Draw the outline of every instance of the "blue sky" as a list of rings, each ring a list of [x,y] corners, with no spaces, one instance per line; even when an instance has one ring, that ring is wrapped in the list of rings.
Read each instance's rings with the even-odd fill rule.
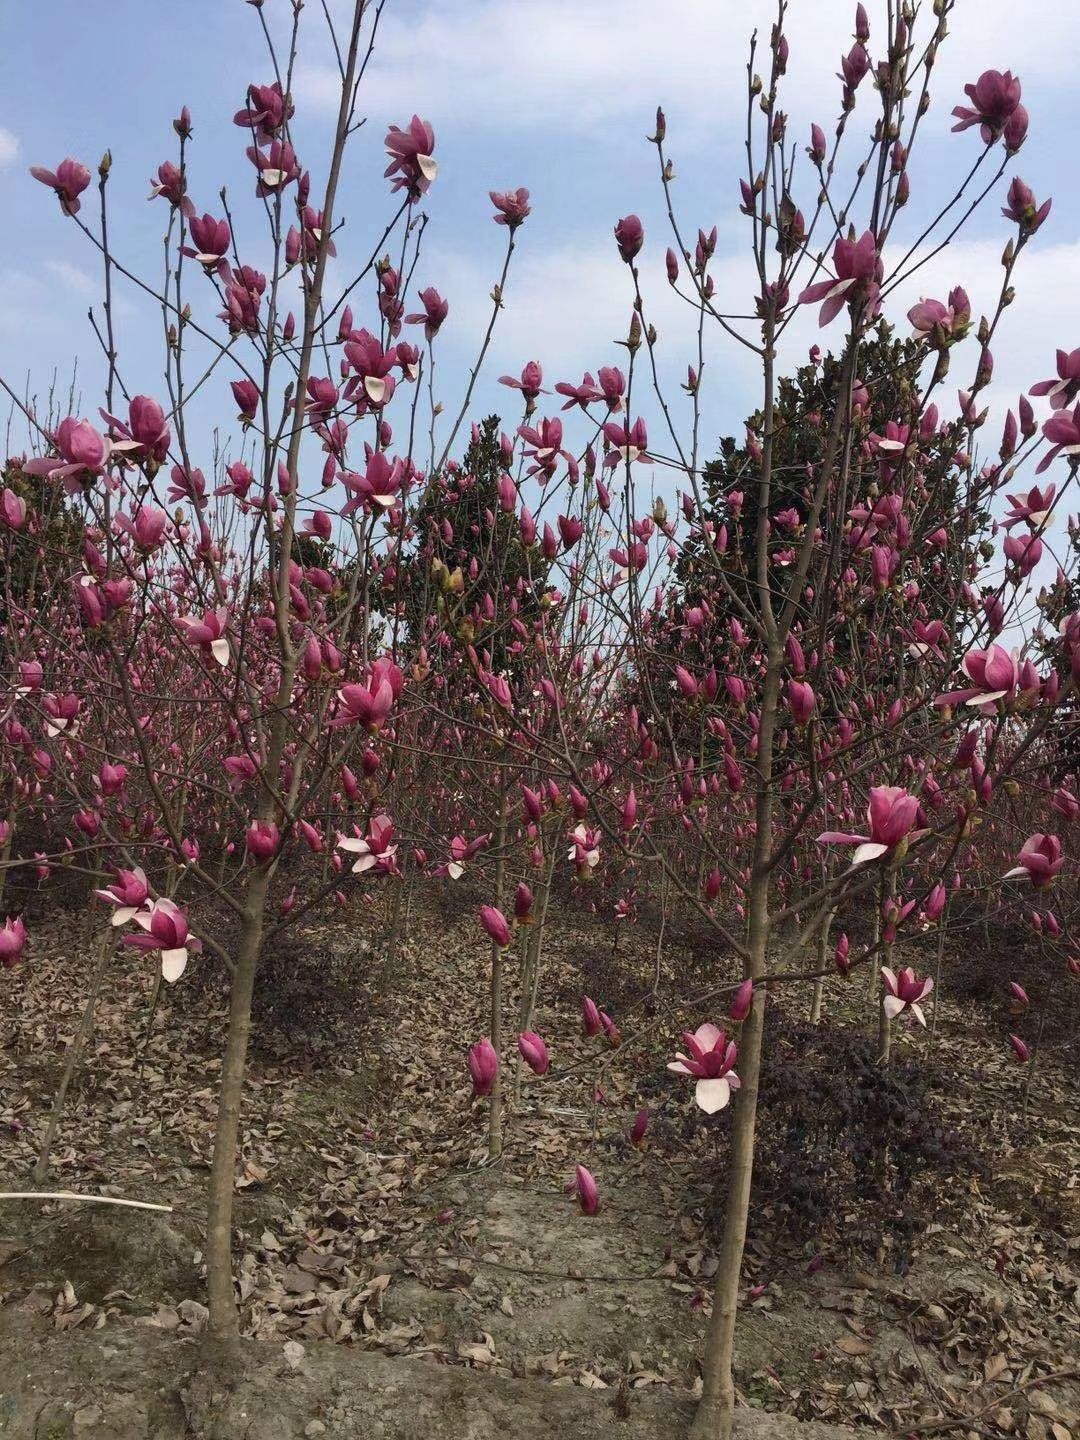
[[[381,143],[386,124],[419,112],[435,124],[440,173],[426,205],[432,220],[416,280],[437,285],[451,303],[441,347],[438,395],[452,412],[486,314],[505,233],[491,223],[487,190],[527,184],[534,200],[475,411],[501,410],[509,425],[518,418],[511,394],[494,383],[498,374],[539,358],[549,384],[626,356],[610,342],[626,332],[631,298],[610,232],[617,217],[636,209],[648,229],[641,265],[668,375],[678,380],[692,355],[688,320],[663,283],[664,228],[653,148],[645,143],[658,101],[665,105],[683,223],[720,226],[717,285],[735,309],[749,309],[743,221],[737,212],[746,35],[756,23],[766,38],[774,7],[763,0],[624,0],[618,7],[574,0],[390,0],[361,108],[370,118],[348,161],[339,210],[349,225],[339,241],[341,275],[390,213]],[[43,394],[55,369],[64,380],[77,359],[85,414],[97,410],[103,365],[85,315],[100,290],[96,257],[27,168],[73,155],[94,166],[106,147],[114,154],[110,199],[117,252],[140,273],[159,275],[166,205],[146,200],[149,176],[176,148],[169,120],[187,102],[195,119],[190,188],[198,207],[220,213],[219,188],[228,185],[246,259],[266,261],[243,132],[230,123],[249,81],[270,78],[255,13],[243,0],[96,0],[40,0],[32,6],[0,0],[0,204],[9,221],[0,235],[0,373]],[[1011,171],[1054,200],[1054,213],[1032,247],[996,357],[995,405],[1009,404],[1019,388],[1053,372],[1053,348],[1080,345],[1080,200],[1075,196],[1072,128],[1080,7],[1065,0],[1029,0],[1020,13],[1013,0],[961,0],[939,64],[925,137],[911,169],[914,221],[978,153],[976,134],[950,135],[949,111],[981,69],[1011,67],[1020,74],[1032,120],[1029,139]],[[787,108],[800,137],[814,118],[829,129],[837,110],[839,57],[850,45],[854,5],[846,0],[792,0]],[[898,319],[915,298],[966,282],[977,314],[996,297],[1000,252],[1011,227],[988,202],[964,239],[926,270],[890,313]],[[319,4],[309,0],[303,17],[310,38],[296,88],[298,147],[319,188],[333,93]],[[121,285],[116,304],[120,362],[129,390],[161,395],[161,316]],[[706,450],[757,401],[753,370],[728,341],[709,348]],[[234,409],[223,382],[198,412],[208,436],[214,423],[230,428]],[[797,362],[819,335],[810,315],[793,327],[788,357]],[[289,7],[283,0],[266,0],[265,14],[276,30]],[[212,315],[211,294],[194,290],[199,318]],[[885,3],[868,4],[876,36]],[[975,360],[954,367],[958,383]]]

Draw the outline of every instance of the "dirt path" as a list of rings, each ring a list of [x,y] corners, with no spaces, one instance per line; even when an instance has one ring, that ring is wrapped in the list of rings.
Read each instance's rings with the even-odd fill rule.
[[[7,1315],[0,1325],[0,1352],[5,1366],[0,1384],[0,1435],[7,1440],[316,1440],[544,1440],[556,1433],[573,1434],[576,1440],[682,1440],[693,1406],[664,1394],[608,1394],[480,1375],[439,1364],[431,1357],[394,1362],[378,1356],[326,1346],[245,1342],[237,1360],[212,1376],[197,1345],[130,1326],[110,1331],[107,1345],[91,1334],[57,1338]],[[735,1440],[844,1440],[854,1432],[821,1425],[803,1425],[787,1418],[741,1412]]]

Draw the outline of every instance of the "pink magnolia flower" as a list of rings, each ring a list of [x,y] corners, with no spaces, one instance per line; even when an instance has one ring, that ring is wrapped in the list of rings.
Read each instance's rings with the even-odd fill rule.
[[[799,295],[799,304],[823,302],[819,315],[819,325],[823,327],[835,319],[846,302],[864,301],[868,315],[873,317],[879,307],[880,283],[883,277],[883,266],[875,235],[868,229],[857,241],[852,237],[842,237],[836,241],[833,253],[833,263],[836,279],[813,283]]]
[[[172,900],[161,896],[146,909],[137,911],[132,919],[146,934],[124,937],[124,943],[134,947],[149,950],[158,949],[161,953],[161,971],[163,979],[170,984],[175,983],[184,972],[190,953],[199,953],[203,947],[201,941],[190,935],[187,917]]]
[[[1080,818],[1080,799],[1069,789],[1063,786],[1056,789],[1051,798],[1051,807],[1068,822]]]
[[[434,339],[445,320],[449,309],[448,301],[444,299],[434,287],[428,287],[419,293],[420,301],[424,308],[422,312],[405,316],[405,324],[423,324],[425,337],[429,343]]]
[[[897,973],[888,967],[881,967],[881,974],[887,993],[883,1000],[883,1007],[888,1018],[893,1019],[905,1009],[909,1009],[914,1019],[925,1027],[926,1021],[920,1003],[934,989],[934,981],[930,978],[919,980],[911,967],[905,967]]]
[[[982,140],[988,145],[998,138],[1008,121],[1020,106],[1021,92],[1020,80],[1007,71],[986,70],[975,83],[965,85],[964,90],[971,102],[971,107],[957,106],[951,112],[958,122],[952,127],[954,134],[979,124]]]
[[[1031,1057],[1031,1051],[1029,1046],[1019,1037],[1013,1034],[1009,1034],[1008,1038],[1015,1058],[1019,1064],[1025,1063],[1029,1061]]]
[[[258,172],[256,191],[257,197],[264,198],[273,195],[300,178],[300,166],[291,142],[274,139],[266,151],[254,146],[248,147],[246,155]]]
[[[266,277],[249,266],[241,266],[238,272],[233,272],[224,262],[219,271],[223,281],[225,309],[218,315],[227,323],[232,334],[246,333],[258,335],[260,326],[259,314],[261,300],[266,284]]]
[[[128,771],[126,766],[122,764],[113,765],[105,761],[101,766],[95,781],[99,785],[103,795],[108,796],[116,796],[122,792],[128,776]]]
[[[1068,352],[1058,348],[1056,355],[1056,377],[1040,381],[1031,387],[1028,393],[1032,396],[1048,398],[1052,408],[1056,410],[1066,408],[1080,392],[1080,347]]]
[[[42,707],[45,717],[45,734],[51,739],[63,734],[70,736],[74,735],[81,706],[80,698],[72,692],[60,695],[45,695],[42,699]]]
[[[915,337],[939,337],[946,341],[962,338],[970,325],[970,301],[965,291],[960,287],[956,287],[950,292],[947,304],[935,299],[923,299],[908,311],[908,318],[913,327]]]
[[[587,1215],[592,1215],[596,1213],[599,1207],[599,1194],[597,1182],[589,1170],[578,1163],[575,1170],[575,1179],[574,1188],[582,1212]]]
[[[1024,232],[1032,234],[1039,229],[1050,213],[1052,206],[1052,199],[1048,199],[1039,206],[1032,191],[1019,177],[1015,177],[1011,183],[1007,195],[1007,205],[1002,210],[1002,214],[1019,225]]]
[[[734,994],[729,1010],[729,1018],[736,1022],[743,1022],[750,1013],[753,1001],[753,980],[749,978],[742,982]]]
[[[597,384],[590,372],[585,372],[581,384],[576,386],[568,382],[558,382],[555,386],[555,391],[568,397],[562,408],[564,411],[572,409],[576,404],[584,410],[590,404],[603,399],[603,392]]]
[[[404,685],[404,677],[398,666],[386,656],[373,662],[366,685],[346,684],[338,692],[341,709],[336,717],[330,722],[333,727],[356,723],[364,724],[373,733],[377,732],[385,722]]]
[[[846,976],[850,969],[850,940],[846,933],[841,933],[834,951],[834,961],[837,971],[842,975]]]
[[[550,1060],[548,1049],[545,1042],[540,1035],[534,1032],[522,1032],[518,1038],[518,1049],[525,1063],[538,1075],[544,1075],[549,1068]]]
[[[140,505],[131,516],[121,513],[116,516],[114,524],[117,531],[128,534],[140,550],[148,552],[158,548],[163,541],[168,523],[168,516],[162,511],[153,506]]]
[[[934,703],[939,706],[950,706],[961,703],[981,707],[991,707],[1000,700],[1011,700],[1015,697],[1020,681],[1020,662],[1016,651],[1009,652],[995,643],[984,650],[974,649],[963,658],[962,667],[975,684],[970,688],[948,692],[938,697]]]
[[[857,847],[852,857],[852,866],[880,858],[893,850],[908,838],[917,836],[915,829],[919,814],[919,800],[904,788],[893,786],[871,787],[867,813],[869,822],[870,834],[864,835],[841,832],[825,832],[818,836],[819,843],[855,844]]]
[[[1030,1005],[1030,999],[1025,989],[1018,982],[1009,982],[1010,1008],[1014,1014],[1024,1013]]]
[[[21,530],[25,524],[28,512],[26,502],[11,489],[6,486],[0,494],[0,520],[9,528],[15,531]]]
[[[404,473],[404,462],[399,458],[390,460],[383,451],[375,451],[371,456],[364,475],[344,473],[341,478],[346,487],[355,493],[356,498],[348,503],[342,512],[348,515],[365,503],[385,510],[393,507],[402,489]]]
[[[1044,548],[1043,540],[1036,534],[1010,535],[1004,540],[1003,549],[1005,559],[1016,566],[1019,577],[1025,577],[1031,573],[1041,560]]]
[[[62,479],[70,493],[74,493],[83,478],[101,473],[111,453],[111,444],[88,421],[70,416],[62,421],[52,439],[60,459],[44,457],[26,461],[22,468],[25,473],[42,476],[51,480]]]
[[[230,382],[233,397],[238,409],[238,418],[245,422],[253,421],[257,412],[261,397],[258,387],[252,380],[246,378]]]
[[[489,1039],[485,1037],[473,1045],[468,1052],[467,1065],[473,1084],[473,1092],[475,1096],[480,1097],[490,1094],[499,1070],[499,1058]]]
[[[505,948],[511,944],[512,934],[509,924],[501,910],[491,905],[482,905],[479,909],[479,917],[482,927],[495,944],[500,947]]]
[[[1007,494],[1006,498],[1010,504],[1011,508],[1004,520],[1004,527],[1008,529],[1022,522],[1027,523],[1034,532],[1044,527],[1049,517],[1056,493],[1056,485],[1049,485],[1043,490],[1036,486],[1025,494]]]
[[[78,197],[91,183],[91,174],[88,167],[69,157],[60,162],[55,172],[39,166],[30,167],[30,174],[40,182],[54,189],[59,199],[63,213],[72,217],[79,211],[81,203]]]
[[[640,251],[644,240],[644,227],[639,217],[635,214],[631,214],[619,220],[614,229],[618,251],[624,262],[631,263]]]
[[[930,654],[940,660],[943,656],[943,646],[948,637],[948,633],[942,621],[932,621],[927,624],[916,620],[913,625],[911,642],[908,647],[908,653],[915,659],[923,659]]]
[[[947,903],[948,895],[945,885],[939,882],[932,889],[923,908],[923,919],[929,923],[936,922],[944,912]]]
[[[271,140],[294,113],[294,107],[291,96],[284,96],[279,82],[266,85],[252,84],[248,86],[245,106],[234,115],[234,124],[253,131],[258,139]]]
[[[186,178],[182,171],[170,160],[159,165],[156,177],[151,178],[149,199],[165,197],[170,205],[181,209],[188,216],[194,211],[190,201],[186,196]]]
[[[526,883],[520,882],[515,889],[514,906],[514,914],[515,924],[519,926],[527,926],[533,924],[532,913],[534,902],[534,894]]]
[[[0,964],[5,968],[12,968],[22,958],[27,938],[25,925],[21,917],[8,918],[0,928]]]
[[[458,834],[452,837],[449,848],[450,858],[447,864],[437,867],[435,873],[440,876],[444,875],[456,881],[464,874],[466,865],[474,856],[487,846],[491,838],[490,834],[481,835],[472,841],[466,841],[463,835]]]
[[[383,813],[373,816],[369,822],[367,834],[361,837],[358,832],[354,836],[338,835],[337,848],[356,855],[356,859],[352,867],[352,873],[357,874],[373,870],[385,873],[394,868],[397,846],[393,841],[394,827],[390,817]]]
[[[134,457],[144,457],[159,464],[166,459],[171,436],[161,405],[151,397],[136,394],[129,402],[129,415],[127,424],[103,410],[99,412],[117,434],[109,436],[110,453],[130,454]]]
[[[549,393],[541,389],[543,376],[541,364],[536,361],[528,361],[523,368],[519,379],[506,375],[499,377],[499,383],[511,388],[519,390],[530,404],[541,394]]]
[[[582,823],[576,827],[571,836],[573,843],[567,858],[575,863],[580,878],[586,878],[599,863],[600,855],[599,847],[600,836],[598,831],[589,829]]]
[[[644,1141],[650,1122],[650,1112],[646,1106],[637,1112],[628,1137],[632,1145],[641,1146]]]
[[[390,372],[399,362],[398,348],[394,346],[384,350],[380,340],[365,329],[351,333],[343,348],[350,366],[355,371],[367,403],[374,406],[386,404],[392,396],[395,383]],[[346,397],[350,396],[357,382],[352,380],[346,390]]]
[[[245,839],[248,852],[257,862],[267,861],[275,855],[280,847],[281,838],[278,826],[272,822],[253,821],[247,829]]]
[[[19,661],[20,688],[16,692],[20,694],[30,693],[39,689],[43,681],[43,667],[40,661],[35,660]]]
[[[539,483],[543,484],[553,476],[560,458],[565,460],[569,466],[577,464],[570,452],[563,448],[563,423],[558,417],[551,418],[543,417],[537,426],[522,424],[517,433],[526,442],[526,457],[532,462],[527,474],[540,477]]]
[[[1064,865],[1064,854],[1061,840],[1055,835],[1035,833],[1026,840],[1017,859],[1017,865],[1002,878],[1015,878],[1026,874],[1035,888],[1045,888],[1051,884]]]
[[[405,131],[394,125],[390,126],[385,138],[385,148],[390,161],[384,173],[386,177],[393,177],[392,191],[405,189],[410,199],[417,199],[427,192],[438,173],[438,165],[433,157],[434,133],[430,124],[414,115]]]
[[[181,617],[177,622],[183,629],[189,642],[199,648],[205,654],[211,655],[220,666],[228,665],[230,657],[229,641],[225,632],[226,614],[222,611],[206,611],[201,621],[191,617]]]
[[[627,462],[653,463],[647,452],[648,442],[646,422],[642,417],[638,417],[630,426],[609,420],[603,427],[603,435],[609,447],[604,457],[604,464],[608,469]]]
[[[505,192],[489,191],[489,197],[497,212],[493,217],[495,224],[508,226],[512,231],[521,225],[531,212],[529,203],[530,193],[524,186]]]
[[[593,1000],[587,996],[581,997],[582,1023],[583,1034],[590,1037],[599,1033],[603,1027],[600,1010]]]
[[[1016,153],[1022,146],[1026,138],[1029,126],[1029,115],[1027,109],[1022,104],[1017,106],[1003,126],[1002,136],[1007,153],[1011,155]]]
[[[220,262],[228,253],[231,242],[231,229],[227,219],[217,219],[205,212],[201,217],[192,216],[189,223],[189,232],[192,244],[181,248],[183,254],[198,261],[208,273],[216,270]]]
[[[1050,447],[1037,465],[1035,474],[1042,473],[1058,455],[1064,454],[1073,457],[1080,455],[1080,405],[1067,414],[1064,410],[1059,410],[1044,423],[1042,428],[1044,437],[1050,442]]]
[[[696,1077],[695,1102],[706,1114],[714,1114],[729,1103],[731,1090],[739,1088],[741,1082],[733,1069],[737,1056],[737,1048],[716,1025],[706,1021],[694,1033],[684,1032],[682,1039],[688,1053],[678,1052],[676,1060],[668,1063],[667,1068],[672,1072]]]
[[[794,679],[788,682],[787,691],[789,708],[796,725],[805,726],[812,717],[816,704],[816,697],[813,688],[806,682]]]
[[[115,907],[110,923],[116,927],[130,922],[149,899],[149,885],[145,872],[139,867],[130,870],[121,868],[116,871],[113,883],[104,889],[94,891],[95,895]]]

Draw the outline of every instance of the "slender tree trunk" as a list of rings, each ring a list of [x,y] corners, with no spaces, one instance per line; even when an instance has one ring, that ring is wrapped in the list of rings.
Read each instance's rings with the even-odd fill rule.
[[[491,1043],[501,1061],[489,1097],[489,1158],[493,1160],[501,1156],[503,1145],[503,1082],[502,1069],[504,978],[502,948],[493,940],[491,948],[490,987],[490,1015]],[[501,797],[496,828],[495,906],[502,910],[505,884],[505,846],[507,819],[507,808],[502,775],[499,781]]]
[[[877,953],[881,938],[881,911],[879,897],[875,902],[875,906],[872,923],[871,948],[874,953],[874,957],[868,967],[867,992],[868,997],[872,1002],[877,998],[880,984],[879,971],[881,960]]]
[[[886,1067],[890,1062],[892,1023],[883,1003],[884,997],[878,995],[878,1063]],[[895,897],[896,876],[895,867],[890,863],[882,872],[880,891],[880,901],[878,909],[878,924],[879,930],[885,911]],[[890,941],[885,944],[881,957],[881,965],[893,968],[893,943]],[[876,982],[880,968],[876,962],[872,967],[872,973]]]
[[[536,1009],[543,954],[543,939],[552,885],[557,848],[552,844],[546,859],[538,911],[528,936],[526,961],[527,987],[523,981],[519,1027],[521,1031],[531,1030]]]
[[[238,1337],[238,1316],[232,1277],[232,1219],[236,1160],[246,1059],[251,1025],[251,1010],[261,945],[269,876],[266,867],[260,867],[251,880],[235,969],[232,978],[228,1035],[223,1062],[209,1195],[207,1231],[207,1281],[211,1331],[219,1338],[230,1340]]]
[[[13,847],[15,823],[13,814],[9,819],[9,828],[7,837],[0,846],[0,902],[2,902],[6,886],[7,870]]]
[[[823,972],[827,965],[828,937],[835,911],[830,910],[826,913],[817,937],[816,968],[819,972]],[[810,1025],[820,1024],[823,1002],[824,974],[820,973],[815,981],[810,1017]]]
[[[741,1268],[747,1230],[756,1136],[756,1117],[762,1058],[766,995],[764,986],[756,985],[751,1010],[742,1027],[737,1065],[742,1087],[734,1094],[731,1145],[724,1224],[715,1283],[712,1312],[702,1368],[703,1392],[690,1432],[690,1440],[730,1440],[735,1410],[734,1346]],[[743,977],[756,979],[766,972],[769,937],[770,856],[772,843],[772,752],[780,679],[780,656],[773,654],[764,684],[758,745],[759,789],[756,806],[756,831],[748,903],[748,949]]]
[[[67,1054],[63,1071],[43,1137],[33,1173],[33,1183],[38,1186],[43,1185],[48,1177],[51,1152],[63,1113],[68,1091],[93,1030],[95,1005],[106,970],[114,952],[117,938],[115,930],[110,925],[108,934],[102,938],[79,1026]]]
[[[938,929],[934,981],[934,998],[932,1018],[927,1039],[928,1049],[932,1052],[936,1042],[941,992],[941,981],[945,940],[945,932],[948,916],[948,901],[938,921]]]

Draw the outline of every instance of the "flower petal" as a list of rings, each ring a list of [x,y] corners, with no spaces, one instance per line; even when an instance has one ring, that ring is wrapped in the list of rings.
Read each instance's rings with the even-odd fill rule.
[[[728,1077],[711,1079],[702,1079],[697,1082],[695,1093],[696,1104],[707,1114],[713,1114],[726,1107],[729,1101],[731,1088]]]

